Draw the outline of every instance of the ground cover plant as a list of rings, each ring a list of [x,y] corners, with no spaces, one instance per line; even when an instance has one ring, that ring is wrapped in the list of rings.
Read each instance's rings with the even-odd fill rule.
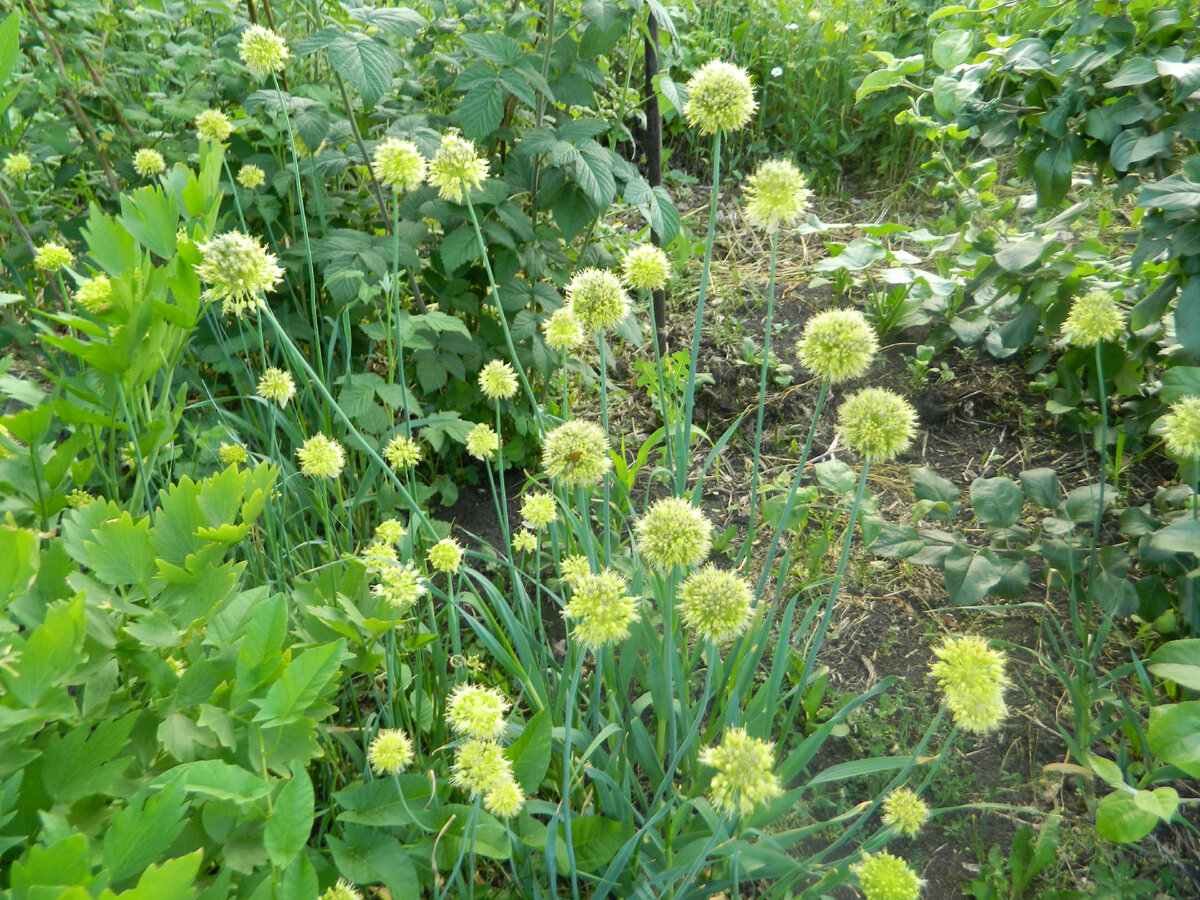
[[[654,2],[521,5],[249,2],[25,3],[0,21],[3,264],[0,447],[0,896],[16,898],[693,897],[1197,897],[1197,852],[1200,404],[1191,317],[1191,20],[1147,5],[1082,4],[1083,26],[1027,2],[980,9],[753,7],[758,18]],[[828,193],[870,146],[873,178],[947,178],[945,216],[868,224]],[[1064,214],[1072,172],[1111,144],[1121,173],[1143,162],[1146,185],[1096,183]],[[1063,234],[1088,202],[1110,210],[1084,243]],[[1080,137],[1027,112],[1039,102],[1091,123]],[[659,109],[676,170],[650,172]],[[1119,215],[1150,218],[1141,244],[1106,228]],[[1051,421],[1071,455],[1033,439]],[[1024,91],[1020,110],[973,98]],[[979,424],[966,406],[1024,422]],[[801,133],[833,140],[795,151]]]

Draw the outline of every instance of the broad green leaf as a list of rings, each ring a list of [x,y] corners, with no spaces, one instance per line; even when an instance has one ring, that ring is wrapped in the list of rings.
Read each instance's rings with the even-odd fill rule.
[[[1038,468],[1021,471],[1018,477],[1026,495],[1035,504],[1045,510],[1055,510],[1061,502],[1063,494],[1063,490],[1055,471],[1050,468]]]
[[[458,122],[465,136],[473,141],[482,141],[498,129],[504,116],[504,105],[511,92],[497,74],[485,82],[475,84],[458,103],[457,110]]]
[[[1165,553],[1188,553],[1200,555],[1200,521],[1194,520],[1175,521],[1150,536],[1149,543],[1152,549]]]
[[[20,14],[16,11],[12,11],[0,25],[0,84],[6,83],[12,71],[20,50]],[[4,107],[0,107],[2,113]]]
[[[119,900],[191,900],[195,895],[195,882],[203,855],[203,850],[197,850],[187,855],[169,860],[159,865],[150,865],[141,876],[134,888],[119,895]]]
[[[1178,83],[1176,97],[1180,99],[1189,95],[1200,88],[1200,60],[1193,60],[1189,62],[1170,62],[1160,59],[1155,61],[1156,72],[1161,76],[1174,78]]]
[[[945,71],[950,71],[965,61],[970,54],[973,41],[972,32],[962,29],[950,29],[939,34],[932,44],[932,56],[935,63]]]
[[[1155,814],[1146,811],[1138,806],[1132,793],[1126,790],[1118,790],[1101,799],[1097,806],[1096,815],[1096,830],[1101,837],[1119,843],[1129,843],[1140,840],[1148,834],[1159,820]]]
[[[69,603],[53,605],[47,609],[43,623],[35,629],[21,648],[19,658],[16,662],[0,668],[0,677],[20,703],[28,707],[35,707],[52,686],[69,682],[81,660],[81,652],[86,624],[84,599],[82,593]]]
[[[1193,777],[1200,778],[1200,699],[1151,708],[1147,736],[1150,748],[1164,763],[1176,766]]]
[[[526,724],[521,736],[505,750],[505,754],[512,762],[514,776],[526,795],[533,795],[538,789],[547,772],[551,756],[551,721],[547,710],[542,710],[532,717]]]
[[[1115,77],[1103,85],[1107,89],[1140,86],[1158,78],[1159,74],[1154,60],[1144,57],[1139,57],[1126,61]]]
[[[331,65],[355,88],[368,108],[373,108],[391,87],[393,75],[400,64],[399,56],[390,47],[359,34],[342,34],[328,44],[326,51]]]
[[[840,493],[847,493],[855,490],[858,479],[857,473],[845,462],[838,460],[829,460],[814,465],[815,473],[818,483],[827,489]]]
[[[123,512],[118,518],[102,522],[92,533],[92,539],[84,542],[89,562],[97,577],[106,584],[111,586],[146,585],[155,573],[154,553],[149,534],[149,519],[134,520],[128,512]]]
[[[38,538],[34,532],[5,525],[0,525],[0,611],[6,606],[11,599],[25,593],[37,575],[40,559]]]
[[[91,731],[87,728],[75,728],[58,737],[48,733],[39,741],[45,754],[42,778],[47,794],[56,802],[70,804],[86,797],[107,792],[127,768],[131,757],[116,758],[126,746],[130,734],[141,712],[134,711],[116,720],[101,722]]]
[[[970,494],[973,511],[977,517],[988,525],[1004,528],[1014,525],[1019,519],[1023,504],[1024,498],[1020,487],[1010,479],[1002,477],[976,479],[970,486]]]
[[[1200,639],[1173,640],[1158,648],[1148,660],[1148,668],[1155,676],[1171,680],[1184,687],[1200,691]]]
[[[162,790],[148,797],[146,787],[141,788],[115,817],[104,831],[103,848],[103,866],[115,885],[144,870],[163,855],[184,828],[185,816],[189,809],[182,780],[177,776],[165,782]]]
[[[1176,336],[1182,346],[1194,355],[1200,355],[1200,279],[1193,277],[1180,291],[1174,314],[1174,321]]]
[[[880,69],[869,73],[863,80],[856,91],[855,98],[857,102],[874,93],[887,90],[900,84],[904,81],[905,77],[901,72],[887,69]]]
[[[1164,822],[1169,821],[1177,809],[1179,802],[1179,794],[1175,789],[1168,786],[1163,786],[1150,790],[1139,790],[1134,796],[1134,801],[1138,808],[1154,815]]]
[[[868,546],[871,552],[881,556],[900,559],[905,559],[920,551],[924,546],[924,542],[914,527],[888,524],[882,528],[878,537]]]
[[[272,812],[265,826],[264,843],[272,863],[279,868],[286,868],[305,846],[312,828],[314,816],[314,791],[309,775],[302,765],[293,765],[292,777],[286,781],[276,798]]]
[[[74,833],[47,845],[37,845],[30,847],[25,859],[13,864],[9,873],[10,885],[13,897],[38,896],[59,896],[48,891],[35,893],[30,889],[39,886],[64,886],[87,885],[92,882],[92,868],[87,836],[80,833]]]
[[[351,825],[346,828],[341,839],[330,835],[326,840],[340,874],[352,883],[365,884],[382,882],[394,898],[420,897],[421,886],[407,850],[397,839],[375,829]],[[465,821],[464,815],[459,821]]]
[[[1075,161],[1069,141],[1063,141],[1052,144],[1041,151],[1034,160],[1033,173],[1039,208],[1056,208],[1062,201],[1070,188]],[[1024,265],[1014,269],[1000,264],[1010,271],[1019,271]],[[997,254],[997,262],[1001,262]]]
[[[1011,273],[1019,272],[1035,264],[1049,245],[1049,241],[1041,238],[1030,238],[1018,241],[1009,241],[1002,244],[994,256],[995,262],[1004,270]]]
[[[288,724],[306,715],[309,709],[330,686],[338,671],[345,647],[345,640],[311,648],[292,660],[279,680],[273,684],[265,699],[251,701],[261,708],[253,720],[267,726]]]
[[[125,228],[142,246],[163,259],[170,259],[176,251],[176,232],[180,219],[180,211],[174,196],[165,192],[161,186],[154,185],[136,189],[130,195],[120,195],[121,221]]]
[[[1138,197],[1136,206],[1146,208],[1158,208],[1166,211],[1187,210],[1200,207],[1200,184],[1193,181],[1182,175],[1177,173],[1143,187]]]
[[[266,795],[272,790],[272,783],[239,766],[213,759],[186,763],[169,770],[158,777],[151,783],[152,787],[169,786],[176,783],[184,790],[217,800],[226,800],[238,803],[247,803]]]
[[[597,815],[574,816],[571,823],[571,840],[576,865],[579,871],[592,873],[601,871],[632,836],[635,830],[632,824],[625,824]],[[556,845],[556,863],[560,872],[571,871],[566,846],[564,828],[560,823],[559,828],[560,839]]]
[[[954,518],[961,506],[959,489],[951,482],[928,467],[915,467],[908,470],[913,483],[915,497],[919,500],[928,500],[935,504],[928,512],[929,517],[941,521],[947,521]]]
[[[946,587],[952,602],[960,606],[977,605],[995,588],[1000,585],[1008,568],[1001,565],[994,553],[987,549],[976,552],[961,544],[956,544],[946,557],[944,562]]]

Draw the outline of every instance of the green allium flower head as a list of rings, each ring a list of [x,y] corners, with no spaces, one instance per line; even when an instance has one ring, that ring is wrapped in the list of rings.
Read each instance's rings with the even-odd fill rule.
[[[290,54],[284,39],[270,29],[256,24],[250,26],[242,33],[238,46],[238,53],[241,60],[255,76],[261,78],[283,69]]]
[[[713,59],[697,70],[687,84],[688,99],[683,110],[688,123],[703,134],[710,135],[720,130],[733,131],[741,128],[748,122],[757,108],[752,84],[748,73],[739,67]]]
[[[514,369],[507,363],[500,360],[490,360],[481,370],[478,377],[478,383],[481,390],[488,399],[495,401],[509,399],[516,394],[518,387],[518,380]]]
[[[719,642],[731,640],[744,631],[751,617],[752,591],[747,582],[733,572],[719,569],[711,564],[694,573],[683,582],[678,591],[679,601],[678,607],[682,624],[695,632],[700,640]]]
[[[6,157],[4,163],[4,170],[6,175],[12,178],[22,178],[27,176],[32,170],[32,163],[29,156],[24,153],[13,153]]]
[[[220,142],[226,140],[233,131],[233,127],[228,117],[224,112],[214,109],[206,109],[196,116],[194,122],[198,136],[202,140]]]
[[[71,265],[74,259],[72,252],[64,245],[53,242],[48,242],[40,247],[36,252],[34,260],[35,269],[51,272]]]
[[[519,553],[532,553],[538,548],[538,538],[533,532],[526,529],[522,529],[513,536],[512,545],[514,552]]]
[[[259,166],[252,164],[247,164],[240,167],[237,176],[238,183],[246,190],[253,190],[263,185],[265,181],[265,172]]]
[[[135,153],[133,160],[133,166],[138,175],[149,177],[159,174],[165,170],[166,164],[163,155],[154,149],[142,148]]]
[[[375,539],[390,545],[397,544],[407,534],[407,530],[396,518],[390,518],[380,523],[375,530]]]
[[[420,461],[422,453],[420,446],[417,442],[402,435],[395,435],[386,445],[383,452],[384,457],[393,468],[400,469],[412,467]]]
[[[372,586],[372,593],[386,602],[397,614],[401,614],[413,606],[428,590],[422,580],[418,571],[410,561],[403,563],[386,563],[380,570],[380,582]],[[394,551],[386,547],[393,556]]]
[[[639,553],[656,569],[667,573],[674,566],[685,568],[697,566],[707,558],[711,547],[711,523],[701,511],[684,498],[668,497],[653,503],[634,526]]]
[[[318,433],[307,439],[297,452],[300,470],[305,475],[316,478],[320,477],[337,478],[341,473],[345,464],[345,455],[342,446],[336,441],[323,434]]]
[[[204,292],[204,298],[211,301],[222,300],[224,314],[240,316],[256,309],[261,301],[258,296],[262,292],[271,292],[283,278],[284,270],[277,265],[278,260],[256,239],[237,231],[230,231],[216,236],[199,247],[203,255],[201,263],[195,266],[198,278],[211,286]]]
[[[491,787],[483,796],[483,805],[487,811],[502,819],[509,819],[516,815],[524,807],[525,795],[513,776],[509,776]]]
[[[402,729],[391,728],[380,730],[371,742],[367,754],[367,761],[372,770],[379,776],[398,775],[407,769],[414,760],[414,749],[411,739]]]
[[[1185,459],[1195,460],[1200,459],[1200,397],[1186,396],[1170,405],[1169,411],[1163,418],[1163,433],[1166,445],[1170,452]]]
[[[486,740],[495,740],[504,733],[506,726],[505,716],[511,705],[501,692],[493,688],[464,682],[454,689],[447,700],[447,719],[455,733],[465,737]]]
[[[923,882],[905,860],[892,855],[885,850],[876,854],[864,853],[862,862],[851,868],[857,877],[865,900],[918,900]]]
[[[426,178],[426,162],[413,142],[389,137],[380,142],[376,148],[373,159],[375,173],[380,182],[398,192],[406,192],[416,189]]]
[[[531,529],[538,530],[546,527],[557,519],[557,505],[553,496],[543,491],[538,491],[526,495],[521,507],[521,514],[524,524]]]
[[[1125,327],[1125,315],[1111,293],[1101,290],[1092,290],[1077,298],[1073,303],[1067,318],[1063,325],[1063,332],[1073,344],[1081,346],[1092,346],[1099,342],[1112,340],[1121,334]]]
[[[1004,673],[1005,659],[1003,652],[991,649],[983,638],[972,636],[948,638],[933,652],[940,660],[931,666],[931,673],[937,680],[945,695],[946,703],[952,714],[956,725],[974,733],[985,733],[999,728],[1008,710],[1002,694],[1008,681]]]
[[[603,430],[593,423],[580,420],[571,420],[557,427],[546,435],[543,444],[543,467],[547,474],[569,486],[586,486],[598,484],[612,468],[608,439]]]
[[[218,455],[221,462],[224,466],[245,464],[248,458],[248,454],[245,448],[239,444],[231,444],[223,441],[218,448]]]
[[[496,432],[488,425],[484,423],[478,423],[470,431],[467,436],[466,443],[467,452],[472,456],[480,460],[489,460],[500,448],[499,438]]]
[[[716,810],[747,816],[757,807],[782,793],[780,782],[774,771],[774,744],[751,737],[743,728],[730,728],[724,733],[721,743],[702,752],[699,759],[702,764],[718,770],[711,783],[710,798]]]
[[[344,878],[339,878],[335,885],[328,888],[321,896],[321,900],[363,900],[362,894],[353,887],[353,885]]]
[[[112,287],[109,277],[104,274],[98,274],[81,282],[74,295],[74,300],[90,313],[98,314],[107,310],[111,304]]]
[[[81,489],[77,489],[70,492],[67,496],[67,503],[72,508],[80,508],[89,504],[95,500],[95,496],[86,490]],[[6,448],[0,447],[0,459],[5,458],[3,454],[6,452]]]
[[[618,642],[629,636],[628,626],[637,615],[637,601],[627,594],[625,580],[610,568],[598,574],[588,573],[571,582],[572,598],[563,611],[564,618],[577,620],[570,635],[583,646],[592,649]]]
[[[801,365],[815,375],[833,383],[861,376],[870,366],[878,349],[878,344],[874,330],[859,311],[850,309],[835,309],[820,313],[809,319],[796,349]]]
[[[905,399],[885,389],[877,388],[865,388],[847,398],[838,410],[838,427],[843,439],[860,454],[874,460],[889,460],[906,450],[913,439],[917,419],[915,411]]]
[[[884,800],[882,806],[883,813],[882,820],[884,824],[894,828],[903,835],[912,836],[916,834],[929,816],[928,806],[910,789],[905,787],[893,791]]]
[[[390,563],[398,563],[398,553],[393,545],[377,537],[364,549],[361,555],[362,560],[371,568],[378,570]]]
[[[803,215],[812,196],[804,176],[791,162],[784,160],[769,160],[762,163],[754,173],[748,177],[745,190],[747,197],[745,212],[750,223],[770,233],[777,231],[780,225],[790,226]]]
[[[561,578],[569,585],[573,587],[585,577],[591,574],[590,564],[586,556],[576,554],[566,557],[560,563]]]
[[[652,244],[643,244],[629,251],[622,260],[622,270],[625,281],[632,289],[653,291],[664,288],[671,274],[671,265],[665,253],[658,247]]]
[[[580,345],[584,339],[583,328],[573,314],[569,306],[563,306],[553,312],[549,318],[543,323],[543,331],[546,344],[550,349],[560,353],[566,352]]]
[[[507,780],[513,780],[511,764],[504,754],[501,746],[493,741],[473,738],[464,741],[457,747],[451,780],[454,785],[465,789],[474,794],[478,792],[487,793],[498,788]]]
[[[453,573],[460,567],[463,556],[463,547],[455,538],[446,538],[437,542],[428,552],[427,559],[431,567],[440,573]]]
[[[487,160],[477,156],[475,144],[452,131],[444,135],[440,146],[428,168],[428,182],[439,189],[439,196],[446,200],[461,204],[466,191],[479,188],[487,177],[489,165]]]
[[[585,268],[577,273],[565,289],[572,315],[584,329],[590,331],[607,329],[615,326],[629,313],[630,303],[618,277],[609,271],[595,268]]]
[[[296,394],[296,387],[291,375],[280,368],[274,367],[269,367],[264,370],[257,383],[256,390],[258,395],[269,402],[276,402],[283,409]]]

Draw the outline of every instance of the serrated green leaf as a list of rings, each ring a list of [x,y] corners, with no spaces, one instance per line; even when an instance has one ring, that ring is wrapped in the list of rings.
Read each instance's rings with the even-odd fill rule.
[[[310,706],[330,687],[339,669],[345,646],[344,639],[335,642],[311,648],[292,660],[280,678],[272,686],[265,699],[250,701],[260,708],[253,720],[268,726],[284,725],[293,722],[306,715]]]
[[[400,59],[393,49],[364,35],[354,34],[342,34],[327,45],[326,50],[331,64],[357,91],[368,108],[373,108],[391,87],[393,74],[400,65]]]
[[[186,800],[183,780],[177,777],[165,782],[162,790],[148,797],[146,787],[141,788],[105,829],[103,843],[103,866],[115,885],[131,876],[144,871],[152,863],[157,861],[182,831],[189,806]]]

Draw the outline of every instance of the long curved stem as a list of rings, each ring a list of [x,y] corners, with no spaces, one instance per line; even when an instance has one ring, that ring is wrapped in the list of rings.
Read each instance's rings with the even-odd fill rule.
[[[764,326],[763,355],[760,377],[756,426],[754,443],[747,539],[743,549],[744,559],[748,563],[756,529],[756,519],[760,458],[765,406],[765,398],[769,366],[773,311],[775,299],[776,265],[777,259],[777,233],[772,230],[770,238],[770,252],[767,311]]]

